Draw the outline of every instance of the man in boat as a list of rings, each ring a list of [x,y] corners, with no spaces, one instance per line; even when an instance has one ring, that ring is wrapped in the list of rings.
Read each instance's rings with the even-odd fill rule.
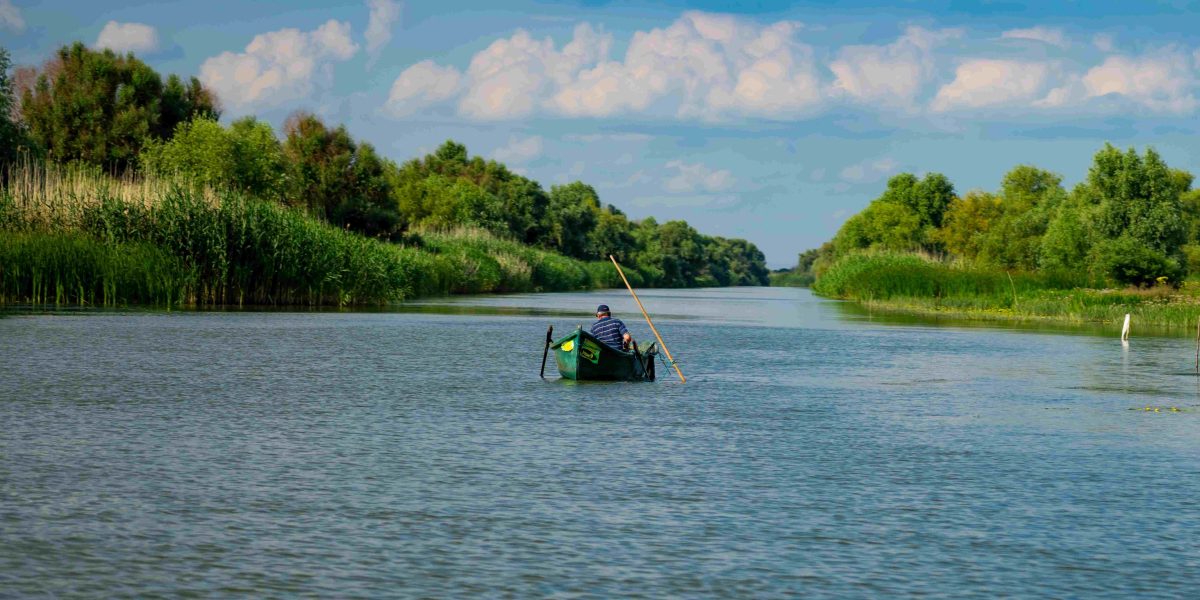
[[[630,344],[632,339],[630,334],[624,323],[620,319],[612,318],[608,305],[600,304],[597,309],[596,314],[598,321],[592,325],[590,333],[601,341],[618,350],[626,350]]]

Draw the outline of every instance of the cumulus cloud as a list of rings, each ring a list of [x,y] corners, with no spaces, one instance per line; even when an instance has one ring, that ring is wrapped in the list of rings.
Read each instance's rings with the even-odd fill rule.
[[[731,16],[688,11],[668,27],[636,32],[621,59],[609,58],[612,36],[585,23],[577,26],[570,41],[559,49],[551,39],[535,39],[524,30],[494,42],[474,56],[462,78],[463,87],[457,105],[460,114],[478,120],[522,118],[538,112],[579,117],[602,117],[616,114],[649,111],[669,117],[714,119],[732,116],[784,117],[809,111],[821,102],[821,87],[811,48],[795,39],[801,25],[786,20],[765,26]]]
[[[673,193],[689,193],[699,191],[715,192],[728,189],[734,184],[735,180],[729,170],[714,170],[701,163],[687,163],[677,160],[666,163],[666,168],[676,170],[676,174],[664,181],[664,190]]]
[[[1064,32],[1060,29],[1037,26],[1032,28],[1016,29],[1005,31],[1001,34],[1001,38],[1006,39],[1015,39],[1032,40],[1059,47],[1065,48],[1069,45]]]
[[[1190,56],[1181,52],[1167,51],[1159,54],[1138,57],[1122,56],[1110,56],[1101,64],[1089,70],[1082,78],[1082,85],[1088,97],[1122,96],[1151,111],[1181,113],[1190,112],[1196,108],[1197,100],[1193,94],[1197,81]]]
[[[932,102],[931,109],[935,111],[944,111],[959,108],[974,108],[1020,104],[1028,105],[1045,95],[1054,70],[1051,64],[1042,62],[1032,62],[1012,60],[976,59],[964,62],[957,68],[955,80],[940,89]]]
[[[348,23],[330,20],[315,30],[306,32],[290,28],[258,35],[246,47],[243,53],[226,52],[206,60],[200,67],[200,79],[229,106],[242,107],[253,105],[277,105],[310,95],[318,82],[328,83],[332,78],[333,63],[350,59],[359,49],[350,37],[351,29]]]
[[[383,47],[392,39],[392,27],[399,18],[402,6],[400,2],[392,0],[366,0],[369,8],[369,20],[364,36],[366,40],[366,51],[370,58],[370,64],[374,63]]]
[[[559,113],[580,116],[605,116],[621,112],[644,111],[656,102],[666,101],[680,117],[718,118],[725,115],[785,116],[810,110],[820,102],[820,86],[810,47],[795,40],[800,24],[787,21],[761,26],[726,15],[688,12],[668,28],[635,33],[623,61],[605,62],[581,73],[576,80],[556,94],[552,102]]]
[[[11,0],[0,0],[0,28],[8,29],[19,34],[25,30],[26,25],[19,8],[12,4]]]
[[[886,157],[873,160],[870,160],[843,168],[840,173],[841,180],[852,183],[867,183],[876,181],[893,172],[899,168],[899,163],[890,157]]]
[[[1103,52],[1108,53],[1114,52],[1116,48],[1114,38],[1111,34],[1101,33],[1094,36],[1092,41],[1094,47]]]
[[[159,42],[157,33],[154,27],[139,23],[121,23],[109,20],[101,31],[94,45],[97,48],[107,48],[119,53],[131,52],[138,53],[148,53],[157,49]]]
[[[467,88],[459,104],[459,111],[466,116],[482,120],[516,118],[530,115],[539,105],[540,100],[557,88],[568,85],[582,68],[605,57],[611,44],[611,36],[597,31],[586,23],[575,27],[573,40],[558,51],[551,39],[535,40],[527,32],[519,31],[510,38],[497,40],[473,57],[466,72]]]
[[[832,95],[846,97],[861,103],[890,107],[911,108],[922,88],[933,76],[935,67],[933,51],[936,47],[962,35],[962,31],[956,29],[930,30],[915,26],[909,27],[895,43],[879,46],[849,46],[841,49],[830,67],[836,78],[832,86]]]
[[[455,96],[460,89],[461,75],[454,67],[442,67],[428,60],[416,64],[405,70],[394,82],[384,109],[397,116],[406,116],[429,106],[437,104]]]
[[[532,136],[524,138],[515,137],[510,137],[508,144],[495,150],[491,155],[495,160],[507,163],[522,163],[527,162],[541,155],[543,148],[543,139],[539,136]]]

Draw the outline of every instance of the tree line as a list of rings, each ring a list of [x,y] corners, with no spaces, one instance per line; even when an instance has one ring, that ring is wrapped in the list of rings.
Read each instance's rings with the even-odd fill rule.
[[[973,190],[958,196],[950,180],[940,173],[930,173],[920,178],[907,172],[890,178],[882,195],[845,222],[831,241],[800,254],[797,272],[810,272],[818,276],[839,258],[862,251],[917,251],[1010,271],[1044,271],[1083,272],[1124,285],[1180,284],[1189,272],[1200,269],[1200,190],[1192,189],[1192,174],[1168,166],[1157,152],[1149,148],[1140,154],[1133,148],[1123,151],[1108,143],[1095,154],[1086,178],[1068,191],[1063,187],[1061,175],[1029,165],[1016,166],[1004,176],[999,190],[992,192]]]
[[[546,188],[496,161],[470,155],[464,145],[450,140],[426,156],[399,163],[379,155],[371,144],[353,138],[343,125],[331,126],[309,112],[295,112],[285,122],[280,136],[268,123],[250,116],[222,125],[219,99],[195,78],[163,77],[133,55],[96,50],[79,43],[63,47],[41,67],[11,70],[7,51],[0,52],[0,167],[24,160],[82,164],[124,175],[178,177],[276,202],[318,219],[367,236],[398,242],[420,243],[420,231],[443,231],[464,227],[481,228],[497,236],[583,260],[606,259],[609,254],[639,270],[647,284],[666,287],[767,284],[764,255],[749,241],[703,235],[684,221],[633,220],[612,204],[603,203],[594,187],[579,181]]]

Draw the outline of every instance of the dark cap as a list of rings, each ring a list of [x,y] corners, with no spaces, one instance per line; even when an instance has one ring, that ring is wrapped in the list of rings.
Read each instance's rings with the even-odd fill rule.
[[[600,304],[595,312],[600,313],[606,313],[610,312],[609,307],[605,304]]]

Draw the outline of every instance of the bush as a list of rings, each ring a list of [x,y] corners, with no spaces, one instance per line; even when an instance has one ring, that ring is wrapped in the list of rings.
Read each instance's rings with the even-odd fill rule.
[[[1121,237],[1099,244],[1093,250],[1093,264],[1103,273],[1117,282],[1128,285],[1152,286],[1162,278],[1173,285],[1178,285],[1183,279],[1184,271],[1179,261],[1149,247],[1128,236]]]

